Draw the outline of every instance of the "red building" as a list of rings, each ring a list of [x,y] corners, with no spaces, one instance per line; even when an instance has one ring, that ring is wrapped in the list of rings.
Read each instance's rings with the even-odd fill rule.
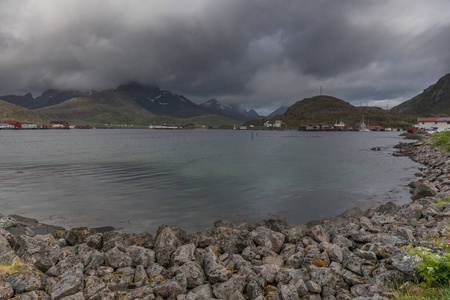
[[[11,120],[5,120],[7,121],[3,121],[2,124],[9,124],[14,126],[14,128],[22,128],[21,123],[19,121]]]
[[[78,129],[90,129],[90,126],[88,125],[83,125],[85,124],[82,125],[78,124],[80,125],[75,125],[75,127],[73,128]]]
[[[51,121],[50,124],[51,128],[61,128],[68,129],[70,128],[70,124],[68,122],[64,121]]]

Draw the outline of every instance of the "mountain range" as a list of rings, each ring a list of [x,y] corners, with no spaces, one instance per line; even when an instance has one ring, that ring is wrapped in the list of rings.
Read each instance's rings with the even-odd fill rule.
[[[226,106],[219,103],[215,98],[200,104],[196,104],[182,95],[165,90],[161,90],[158,86],[144,85],[135,82],[119,85],[117,89],[88,93],[73,91],[48,90],[35,98],[29,93],[23,96],[11,95],[0,96],[1,100],[35,111],[38,111],[47,115],[49,119],[62,119],[80,123],[86,122],[95,124],[112,123],[126,123],[147,124],[162,120],[170,120],[174,122],[183,123],[185,119],[195,118],[209,116],[207,120],[213,120],[215,115],[218,122],[223,122],[227,124],[234,124],[244,122],[260,116],[253,110],[248,111],[240,109],[236,106]]]
[[[35,98],[29,93],[23,96],[11,95],[0,96],[0,120],[13,119],[40,123],[55,119],[68,121],[72,123],[88,123],[93,125],[127,123],[145,126],[164,122],[171,123],[188,123],[214,125],[232,125],[248,121],[248,124],[261,125],[266,121],[282,120],[287,127],[294,127],[309,123],[323,123],[332,124],[341,120],[350,125],[359,122],[363,116],[369,125],[375,125],[395,127],[415,123],[416,117],[439,116],[450,116],[450,73],[440,78],[437,82],[426,89],[420,94],[388,111],[377,107],[356,107],[345,101],[331,96],[316,96],[298,101],[289,107],[283,106],[266,117],[259,116],[254,110],[241,109],[239,105],[224,105],[214,98],[200,104],[196,104],[182,95],[150,85],[143,85],[136,82],[131,82],[121,85],[115,89],[88,93],[76,91],[47,90],[39,96]]]

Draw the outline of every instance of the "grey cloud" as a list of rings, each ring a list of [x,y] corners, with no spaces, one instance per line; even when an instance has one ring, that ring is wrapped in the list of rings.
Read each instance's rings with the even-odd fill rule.
[[[394,4],[384,1],[282,1],[216,1],[210,0],[170,1],[17,1],[7,0],[0,3],[0,94],[31,91],[42,91],[48,88],[77,89],[100,89],[111,88],[130,80],[159,85],[198,100],[214,97],[226,102],[240,102],[249,107],[275,107],[279,104],[289,105],[298,100],[318,94],[321,83],[326,93],[350,101],[398,99],[410,97],[450,71],[450,55],[448,50],[450,23],[441,11],[450,10],[450,3],[443,1],[399,1]],[[435,13],[435,18],[426,17]]]

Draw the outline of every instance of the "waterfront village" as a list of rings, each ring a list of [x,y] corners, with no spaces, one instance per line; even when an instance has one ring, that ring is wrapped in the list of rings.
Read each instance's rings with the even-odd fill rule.
[[[33,123],[27,122],[22,122],[15,120],[6,120],[1,122],[0,125],[0,129],[50,129],[48,128],[57,129],[91,129],[91,127],[90,126],[85,124],[81,125],[80,124],[76,125],[72,125],[65,121],[51,121],[51,122],[47,124],[39,125]]]
[[[323,124],[314,124],[302,125],[297,129],[300,131],[401,131],[401,128],[385,128],[381,126],[369,126],[364,123],[364,121],[358,123],[353,127],[348,125],[341,121],[337,122],[333,125]],[[33,123],[14,120],[5,120],[0,123],[0,129],[96,129],[86,124],[81,124],[73,125],[66,121],[52,121],[47,124],[39,125]],[[450,130],[450,117],[437,117],[435,118],[417,118],[417,124],[413,125],[413,127],[408,129],[408,131],[419,131],[431,133]],[[283,128],[281,120],[276,120],[272,123],[266,120],[262,128],[251,125],[246,125],[234,126],[233,129],[242,130],[272,129],[279,130]],[[185,124],[163,124],[159,125],[150,125],[149,129],[185,129],[190,127]],[[129,128],[133,128],[134,124],[105,124],[106,128],[116,127]],[[203,126],[203,128],[213,129],[213,126]]]

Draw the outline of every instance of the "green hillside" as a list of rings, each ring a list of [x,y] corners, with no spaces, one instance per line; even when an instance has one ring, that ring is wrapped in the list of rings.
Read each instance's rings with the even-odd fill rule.
[[[42,112],[30,110],[26,108],[0,100],[0,122],[6,120],[16,120],[22,122],[29,122],[37,124],[45,124],[49,122],[51,118],[46,114]]]
[[[146,120],[154,116],[154,115],[141,107],[131,98],[123,92],[110,90],[92,94],[87,97],[72,98],[57,105],[47,107],[38,109],[37,111],[43,112],[50,116],[52,119],[65,120],[71,123],[87,123],[94,126],[108,124],[144,124]]]
[[[336,122],[342,121],[349,126],[353,126],[361,121],[364,115],[366,125],[389,127],[403,127],[408,126],[416,120],[413,117],[398,113],[384,110],[378,107],[356,107],[340,99],[330,96],[321,95],[301,100],[290,106],[284,115],[275,118],[282,120],[286,127],[298,128],[300,125],[317,124],[325,124],[332,125]],[[248,123],[261,126],[267,120],[272,122],[276,119],[268,119],[256,120]]]
[[[192,124],[196,127],[200,127],[204,126],[208,127],[211,126],[216,128],[222,125],[227,125],[231,126],[235,125],[238,126],[243,122],[229,119],[222,116],[214,115],[203,115],[205,116],[200,116],[184,119],[167,116],[157,116],[147,119],[146,123],[150,125],[156,125],[165,123],[168,124]]]
[[[438,82],[425,89],[422,93],[409,100],[404,102],[397,106],[392,108],[391,111],[413,115],[418,117],[441,116],[450,116],[450,73],[449,73],[439,79]]]

